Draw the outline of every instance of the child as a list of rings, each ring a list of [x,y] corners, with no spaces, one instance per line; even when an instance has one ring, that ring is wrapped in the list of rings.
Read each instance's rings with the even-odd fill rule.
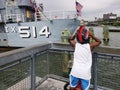
[[[76,88],[78,85],[79,84],[81,85],[81,89],[78,89],[80,90],[88,90],[89,86],[90,86],[91,72],[92,60],[92,56],[91,51],[92,51],[94,47],[99,46],[99,45],[101,42],[98,38],[92,35],[92,33],[85,29],[85,26],[81,26],[74,35],[69,38],[70,45],[71,44],[74,48],[74,59],[72,69],[70,73],[70,90],[77,90]],[[95,40],[95,42],[89,43],[89,39],[91,38]],[[75,40],[76,37],[77,43]]]

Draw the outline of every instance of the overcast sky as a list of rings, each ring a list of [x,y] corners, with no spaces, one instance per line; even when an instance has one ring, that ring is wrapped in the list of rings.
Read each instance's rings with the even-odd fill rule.
[[[101,18],[103,17],[103,14],[111,13],[112,12],[118,15],[119,17],[120,15],[120,0],[76,0],[77,1],[83,5],[82,14],[81,18],[80,16],[81,19],[89,20],[93,20],[96,18],[94,17]],[[44,10],[49,11],[73,11],[77,10],[75,8],[75,0],[36,0],[38,2],[43,3],[44,9]]]

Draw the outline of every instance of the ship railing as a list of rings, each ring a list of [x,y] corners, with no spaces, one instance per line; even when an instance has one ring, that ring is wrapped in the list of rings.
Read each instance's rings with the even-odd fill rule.
[[[49,90],[51,89],[48,89],[52,82],[50,82],[46,85],[43,87],[41,86],[43,81],[51,77],[55,79],[56,78],[55,74],[56,75],[60,77],[55,80],[65,81],[68,82],[69,71],[70,67],[68,67],[68,65],[69,61],[73,60],[73,49],[69,44],[57,43],[49,43],[41,45],[40,45],[23,48],[7,52],[3,53],[0,54],[0,89],[3,90]],[[93,58],[92,77],[90,90],[92,89],[93,90],[119,90],[120,86],[120,80],[119,82],[120,74],[120,49],[113,48],[99,47],[95,49],[95,50],[93,53]],[[58,88],[58,90],[63,90],[62,88]],[[116,54],[109,54],[111,53],[112,53],[115,52]],[[102,50],[102,52],[97,52],[100,50]],[[52,85],[54,86],[55,84],[53,83]],[[103,52],[104,50],[104,54]]]
[[[76,18],[76,12],[74,11],[47,11],[43,12],[39,13],[41,12],[37,12],[36,17],[37,20],[41,20],[42,18],[42,20],[47,19],[51,20],[56,19],[71,19]]]
[[[20,14],[9,14],[4,16],[4,21],[7,22],[12,22],[10,23],[15,22],[24,22],[24,16]]]

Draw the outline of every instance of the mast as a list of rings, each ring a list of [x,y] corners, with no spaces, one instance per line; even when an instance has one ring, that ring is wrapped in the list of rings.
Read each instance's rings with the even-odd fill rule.
[[[36,17],[38,13],[40,15],[41,15],[49,21],[52,21],[44,14],[43,9],[43,4],[41,7],[40,5],[38,6],[36,2],[36,0],[30,0],[30,2],[32,6],[35,10]]]

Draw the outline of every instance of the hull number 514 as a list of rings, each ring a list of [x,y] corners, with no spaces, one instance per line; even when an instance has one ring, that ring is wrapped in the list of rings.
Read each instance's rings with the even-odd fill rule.
[[[30,33],[29,29],[30,31],[30,27],[26,26],[22,26],[18,28],[20,36],[20,37],[25,38],[30,38],[31,36],[31,35],[35,38],[37,38],[37,34],[39,34],[41,36],[45,36],[47,39],[51,34],[50,30],[49,32],[49,27],[46,26],[42,27],[42,29],[38,32],[36,31],[36,27],[34,26],[32,26],[32,32]]]
[[[51,34],[50,30],[49,32],[49,27],[48,26],[44,26],[39,30],[37,30],[35,26],[30,26],[32,27],[28,26],[19,26],[18,28],[14,26],[10,26],[12,27],[5,27],[6,33],[19,33],[20,37],[25,38],[31,38],[29,37],[37,38],[37,36],[45,36],[46,38],[50,38],[49,37]]]

